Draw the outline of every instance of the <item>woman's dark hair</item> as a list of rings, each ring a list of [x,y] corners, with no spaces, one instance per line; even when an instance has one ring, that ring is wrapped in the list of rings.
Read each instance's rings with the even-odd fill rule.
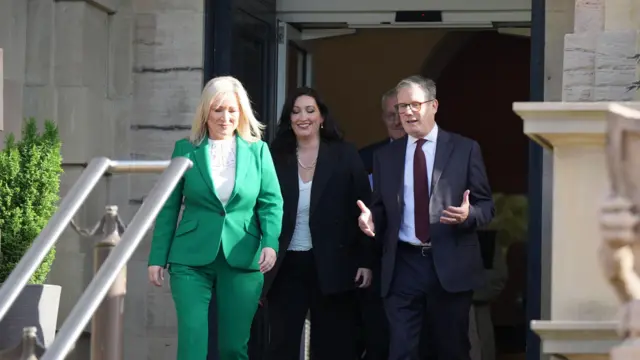
[[[297,146],[296,138],[291,125],[291,116],[295,102],[300,96],[308,96],[313,98],[317,105],[321,115],[324,120],[322,126],[319,130],[320,138],[323,141],[331,142],[343,140],[343,136],[336,123],[330,113],[326,104],[319,95],[317,91],[308,87],[300,87],[291,93],[286,100],[283,106],[275,138],[272,142],[271,146],[272,152],[289,153],[294,153]]]

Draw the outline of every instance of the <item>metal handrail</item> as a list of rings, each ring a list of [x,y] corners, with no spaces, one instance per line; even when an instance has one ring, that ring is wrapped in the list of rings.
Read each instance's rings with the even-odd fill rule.
[[[129,226],[122,236],[120,242],[114,249],[102,265],[70,313],[57,335],[54,341],[44,354],[41,360],[57,360],[64,359],[73,348],[76,341],[105,297],[109,288],[113,284],[121,270],[126,265],[162,207],[186,170],[192,166],[192,162],[188,158],[179,157],[173,159],[168,167],[154,187],[132,220]]]
[[[106,172],[115,173],[154,173],[161,172],[169,166],[170,161],[114,161],[104,157],[98,157],[90,161],[78,180],[61,202],[56,213],[51,218],[47,224],[34,241],[30,248],[21,259],[0,288],[0,320],[2,320],[16,300],[28,281],[56,242],[75,214],[102,177]]]

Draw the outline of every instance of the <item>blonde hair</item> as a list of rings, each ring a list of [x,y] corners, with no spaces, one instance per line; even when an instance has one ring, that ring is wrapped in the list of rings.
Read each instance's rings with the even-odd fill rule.
[[[248,142],[255,142],[261,140],[265,125],[258,121],[253,112],[247,92],[239,80],[230,76],[222,76],[211,79],[205,86],[202,92],[201,100],[196,110],[191,129],[190,141],[197,146],[207,135],[207,131],[206,122],[214,99],[220,94],[234,94],[238,100],[240,115],[236,133],[243,139]]]

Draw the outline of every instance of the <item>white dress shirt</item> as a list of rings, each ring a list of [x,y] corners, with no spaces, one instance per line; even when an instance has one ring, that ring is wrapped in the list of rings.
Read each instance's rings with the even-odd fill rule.
[[[407,142],[404,169],[404,181],[403,185],[404,189],[404,208],[398,236],[399,240],[416,245],[422,245],[421,241],[417,238],[415,233],[414,198],[413,168],[414,156],[418,139],[409,135]],[[424,137],[426,141],[422,146],[422,150],[425,154],[427,169],[429,195],[431,193],[431,185],[436,149],[438,130],[438,126],[435,125],[431,132]],[[430,221],[430,219],[421,219],[421,221]]]

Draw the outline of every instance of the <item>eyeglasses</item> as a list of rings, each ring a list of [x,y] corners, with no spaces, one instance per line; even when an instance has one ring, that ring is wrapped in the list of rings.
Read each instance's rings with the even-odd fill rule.
[[[435,99],[425,101],[421,102],[401,103],[396,104],[395,107],[399,114],[404,113],[406,113],[408,108],[409,108],[414,112],[420,111],[422,107],[422,105],[431,102],[435,100]]]

